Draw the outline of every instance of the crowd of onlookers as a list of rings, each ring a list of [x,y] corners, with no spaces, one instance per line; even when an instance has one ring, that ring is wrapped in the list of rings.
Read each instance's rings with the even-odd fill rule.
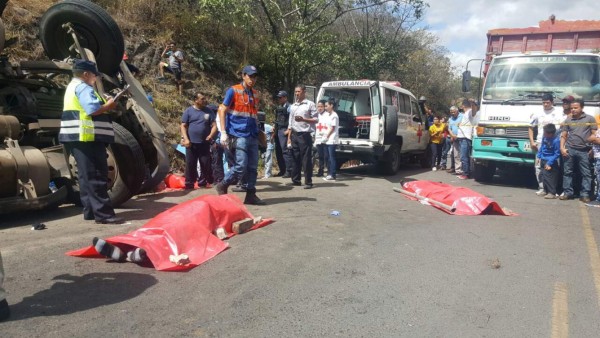
[[[555,108],[553,94],[543,94],[542,99],[542,108],[531,115],[528,133],[531,150],[535,156],[535,176],[538,183],[537,195],[549,199],[570,200],[578,195],[581,201],[592,206],[600,206],[600,132],[598,128],[600,124],[600,116],[591,116],[584,112],[585,102],[570,95],[562,98],[562,109]],[[460,108],[453,106],[449,109],[449,117],[435,116],[426,109],[433,168],[434,172],[441,169],[457,175],[459,179],[469,179],[472,173],[471,162],[472,138],[476,133],[480,115],[478,102],[471,100],[462,100]],[[448,166],[448,156],[451,162]]]

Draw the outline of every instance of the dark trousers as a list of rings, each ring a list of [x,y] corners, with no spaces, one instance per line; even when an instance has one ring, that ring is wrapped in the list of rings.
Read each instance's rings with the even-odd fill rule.
[[[108,172],[106,144],[97,142],[69,142],[65,144],[66,149],[74,156],[77,166],[81,202],[83,206],[83,214],[86,219],[104,220],[116,216],[107,192]]]
[[[210,145],[207,141],[203,143],[192,143],[189,148],[186,149],[185,188],[193,188],[196,181],[198,181],[199,186],[205,186],[213,181],[212,174],[210,154]],[[200,162],[201,175],[198,178],[198,162]]]
[[[565,195],[570,196],[574,196],[574,187],[576,183],[574,181],[575,173],[579,172],[581,179],[581,184],[580,197],[589,197],[592,189],[592,179],[591,166],[588,151],[586,150],[579,150],[572,148],[568,148],[568,157],[564,158],[564,163],[563,186]]]
[[[328,152],[327,145],[323,144],[316,144],[318,159],[318,175],[321,176],[325,173],[324,172],[325,164],[328,163],[329,156]],[[329,164],[328,167],[329,169]]]
[[[301,170],[304,170],[305,182],[306,185],[312,185],[312,171],[313,167],[312,160],[312,138],[309,132],[292,132],[291,138],[294,163],[292,170],[292,181],[295,183],[301,183]]]
[[[441,143],[437,144],[435,143],[431,143],[430,146],[432,155],[432,159],[431,163],[433,167],[436,167],[440,165],[442,158],[442,152],[443,146]]]
[[[444,168],[442,169],[446,169],[447,164],[447,160],[448,154],[452,144],[452,142],[450,138],[444,138],[443,141],[443,145],[441,162],[440,165]]]
[[[333,144],[334,145],[325,145],[325,153],[327,158],[328,168],[328,175],[333,177],[335,180],[336,176],[337,165],[336,160],[336,155],[335,153],[337,145]]]
[[[283,174],[287,173],[290,177],[292,171],[294,159],[293,158],[292,152],[287,146],[287,141],[288,137],[284,133],[288,129],[282,128],[277,131],[275,144],[276,156],[279,170],[279,174]]]
[[[545,168],[547,161],[541,159],[541,177],[543,184],[544,189],[546,193],[556,195],[558,192],[559,182],[561,174],[561,170],[557,162],[553,163],[550,170],[546,170]]]
[[[215,142],[210,146],[211,158],[211,162],[213,177],[213,182],[216,184],[222,181],[224,177],[224,172],[223,157],[224,151],[222,146],[219,142]]]

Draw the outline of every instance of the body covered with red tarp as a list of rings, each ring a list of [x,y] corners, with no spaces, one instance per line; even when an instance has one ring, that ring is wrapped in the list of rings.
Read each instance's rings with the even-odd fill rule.
[[[146,252],[149,259],[157,270],[168,271],[186,271],[212,258],[227,248],[228,244],[214,235],[216,229],[222,228],[229,237],[233,236],[232,223],[247,218],[253,218],[240,200],[235,195],[203,195],[175,206],[157,215],[142,227],[128,234],[107,238],[106,241],[119,247],[124,251],[128,251],[135,247],[143,248]],[[83,249],[67,252],[67,255],[83,257],[101,257],[92,245]],[[191,263],[181,266],[170,262],[169,255],[188,254]],[[255,225],[252,230],[269,224],[273,220],[267,219]]]
[[[408,191],[430,200],[434,200],[455,208],[454,213],[433,204],[431,205],[445,212],[456,215],[514,215],[513,213],[500,207],[498,203],[479,193],[464,187],[458,187],[438,182],[426,181],[418,181],[405,182],[402,187]],[[407,198],[415,200],[415,198],[405,195]]]

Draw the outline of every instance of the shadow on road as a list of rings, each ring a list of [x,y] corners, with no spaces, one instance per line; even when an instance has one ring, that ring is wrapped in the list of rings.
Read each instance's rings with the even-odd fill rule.
[[[10,305],[11,309],[11,320],[15,321],[35,317],[56,316],[65,315],[87,310],[106,305],[116,304],[136,297],[157,283],[156,278],[150,275],[135,273],[92,273],[81,276],[74,276],[65,274],[54,277],[55,282],[50,289],[44,290],[25,298],[19,303]]]
[[[290,203],[304,201],[317,201],[317,199],[315,198],[301,197],[283,197],[281,198],[275,198],[263,199],[264,202],[268,205],[273,205],[286,203]]]
[[[80,215],[83,223],[82,208],[74,205],[65,205],[55,209],[36,211],[29,211],[3,215],[1,216],[0,229],[3,229],[27,225],[31,225],[34,223],[41,223],[53,221]]]

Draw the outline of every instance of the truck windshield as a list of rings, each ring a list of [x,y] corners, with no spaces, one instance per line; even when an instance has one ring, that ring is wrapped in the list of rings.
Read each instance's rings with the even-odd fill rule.
[[[521,56],[510,58],[497,58],[493,60],[487,75],[483,96],[483,100],[513,100],[517,98],[526,99],[540,97],[542,95],[533,95],[547,92],[552,93],[559,98],[569,95],[578,96],[588,101],[600,101],[599,56],[581,55],[541,55],[539,56]]]

